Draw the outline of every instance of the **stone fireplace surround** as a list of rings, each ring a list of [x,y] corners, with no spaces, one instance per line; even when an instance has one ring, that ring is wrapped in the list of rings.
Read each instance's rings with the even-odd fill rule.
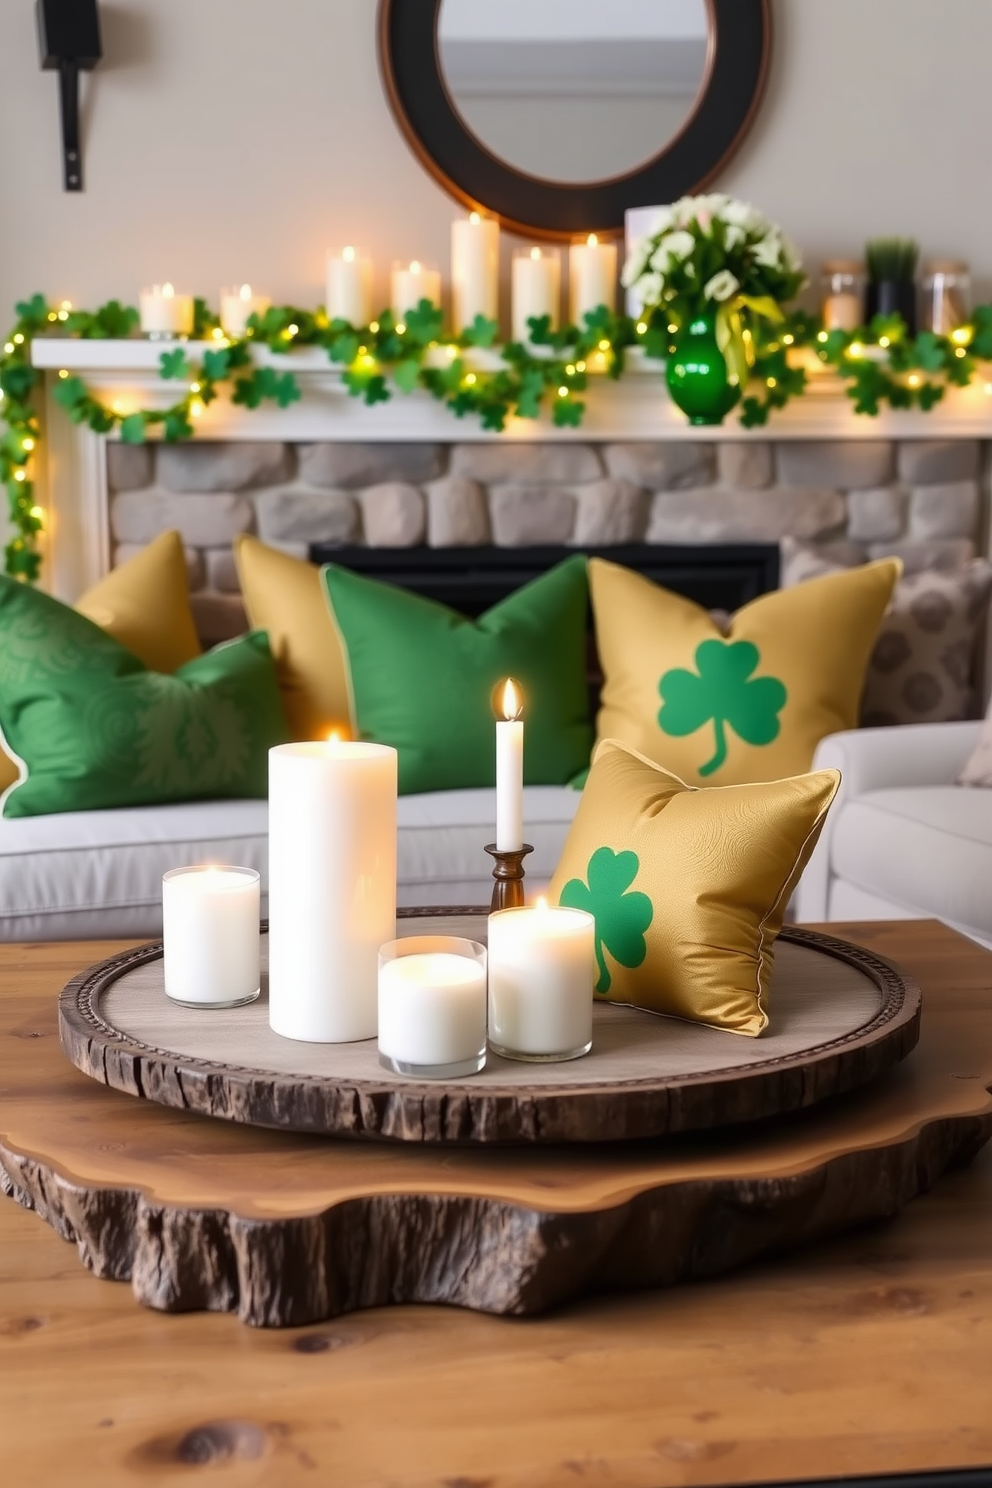
[[[204,641],[215,641],[240,632],[245,623],[230,543],[242,532],[305,559],[312,541],[387,548],[556,545],[600,547],[641,542],[650,544],[773,542],[790,535],[846,562],[898,552],[909,569],[959,563],[983,547],[985,450],[978,439],[793,441],[727,439],[716,441],[405,443],[222,441],[134,447],[111,443],[106,450],[112,561],[119,564],[165,528],[178,528],[186,545],[194,610]]]
[[[469,419],[460,422],[425,393],[400,396],[369,410],[347,395],[338,370],[316,349],[279,356],[256,347],[254,361],[294,369],[302,400],[283,411],[268,405],[250,413],[221,398],[208,407],[190,444],[126,447],[72,424],[51,395],[59,368],[79,373],[96,395],[121,408],[168,406],[176,390],[157,376],[162,346],[141,340],[83,341],[41,337],[32,344],[33,363],[46,371],[44,443],[36,474],[39,500],[51,513],[43,583],[70,603],[106,571],[164,528],[177,527],[185,540],[197,621],[205,642],[223,639],[245,624],[230,541],[246,530],[301,557],[314,540],[396,547],[429,545],[581,545],[773,542],[790,535],[846,562],[898,552],[909,569],[956,563],[989,550],[989,493],[992,468],[992,381],[949,392],[932,412],[884,410],[877,419],[856,416],[837,378],[814,367],[808,393],[774,415],[768,430],[744,431],[732,419],[722,428],[691,430],[666,396],[661,366],[632,355],[621,382],[592,379],[583,428],[555,430],[546,422],[514,420],[497,439]]]

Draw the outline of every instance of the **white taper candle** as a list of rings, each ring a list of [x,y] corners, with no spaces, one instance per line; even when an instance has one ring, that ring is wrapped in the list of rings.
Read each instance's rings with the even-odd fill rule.
[[[523,767],[524,725],[520,716],[523,702],[519,684],[509,677],[501,689],[499,706],[504,716],[496,725],[496,848],[500,851],[515,851],[523,847]]]

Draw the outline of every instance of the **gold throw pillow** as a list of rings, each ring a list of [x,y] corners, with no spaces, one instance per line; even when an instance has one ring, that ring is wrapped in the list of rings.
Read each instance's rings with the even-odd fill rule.
[[[597,747],[587,783],[549,891],[552,902],[587,910],[596,917],[597,996],[750,1036],[757,1036],[769,1025],[768,994],[775,944],[790,896],[815,845],[841,778],[837,770],[825,770],[777,781],[703,789],[691,787],[620,742],[606,739]]]
[[[347,739],[352,736],[348,675],[342,646],[328,609],[318,567],[284,554],[245,534],[235,541],[235,559],[251,627],[267,630],[275,663],[284,707],[294,740],[324,739],[334,730]]]
[[[902,567],[897,559],[888,559],[761,596],[735,613],[725,634],[706,610],[627,569],[593,558],[588,565],[597,641],[604,679],[596,737],[620,739],[691,784],[731,785],[794,776],[809,769],[817,743],[828,734],[856,727],[865,672],[879,626]]]

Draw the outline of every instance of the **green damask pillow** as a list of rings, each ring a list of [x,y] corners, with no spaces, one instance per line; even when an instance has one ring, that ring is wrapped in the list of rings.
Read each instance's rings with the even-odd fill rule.
[[[1,797],[4,817],[215,798],[265,797],[268,748],[289,738],[265,632],[254,632],[192,660],[170,675],[153,672],[105,631],[69,607],[17,581],[0,576],[0,726],[6,747],[20,762],[20,777]]]

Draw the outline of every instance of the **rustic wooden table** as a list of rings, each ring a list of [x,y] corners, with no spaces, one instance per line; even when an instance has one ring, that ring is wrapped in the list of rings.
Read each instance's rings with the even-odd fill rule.
[[[127,1287],[92,1279],[69,1248],[32,1213],[0,1201],[0,1425],[5,1483],[86,1486],[185,1481],[201,1465],[218,1484],[334,1482],[354,1487],[407,1484],[455,1488],[521,1488],[526,1485],[732,1484],[985,1466],[992,1460],[992,1149],[987,1147],[970,1167],[951,1174],[894,1220],[703,1285],[577,1303],[541,1318],[519,1321],[426,1307],[369,1311],[304,1329],[259,1332],[226,1315],[162,1315],[138,1307]],[[946,1035],[976,1050],[992,1048],[992,957],[938,925],[906,923],[832,928],[899,961],[917,978]],[[113,947],[59,945],[0,948],[0,995],[26,987],[50,1002],[69,976]],[[0,1053],[0,1133],[4,1097],[25,1046],[8,1036]]]

